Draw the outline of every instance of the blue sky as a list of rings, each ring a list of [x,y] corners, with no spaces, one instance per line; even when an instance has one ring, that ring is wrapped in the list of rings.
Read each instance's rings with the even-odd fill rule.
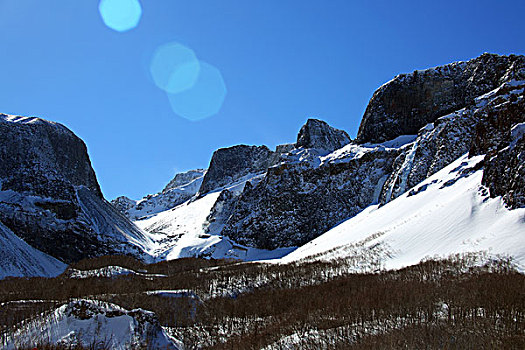
[[[241,143],[274,146],[295,140],[298,130],[308,117],[317,117],[347,131],[354,137],[366,105],[374,90],[397,74],[475,57],[484,52],[525,54],[525,33],[522,16],[525,11],[525,1],[433,1],[267,0],[169,0],[141,1],[143,13],[137,27],[124,33],[107,28],[100,15],[97,0],[0,0],[0,113],[37,116],[64,123],[87,143],[91,159],[104,193],[109,200],[120,194],[136,198],[161,190],[177,171],[207,166],[214,149]],[[196,121],[188,120],[174,113],[166,93],[156,86],[150,73],[150,63],[158,47],[175,42],[192,49],[199,59],[212,65],[221,73],[227,92],[222,108],[214,116]]]

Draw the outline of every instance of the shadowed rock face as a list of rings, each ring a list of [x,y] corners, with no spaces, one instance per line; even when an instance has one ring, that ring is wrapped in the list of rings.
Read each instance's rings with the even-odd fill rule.
[[[1,165],[0,169],[1,191],[12,190],[18,192],[59,199],[70,200],[75,196],[73,188],[77,186],[85,186],[102,199],[102,194],[88,156],[85,144],[69,130],[64,126],[37,118],[17,117],[0,114],[0,161]]]
[[[199,190],[199,194],[204,194],[229,184],[231,184],[245,176],[251,174],[261,173],[265,171],[270,164],[273,153],[265,146],[256,146],[238,145],[230,147],[218,149],[213,155],[208,169]]]
[[[103,197],[88,156],[85,144],[69,130],[62,125],[37,118],[20,117],[0,114],[0,221],[14,233],[35,248],[49,255],[68,263],[82,259],[106,254],[127,253],[141,256],[140,249],[130,243],[127,237],[140,241],[144,239],[140,230],[132,224],[112,207]]]
[[[471,155],[486,154],[484,173],[482,183],[489,188],[491,197],[500,196],[510,208],[525,208],[525,81],[521,86],[521,94],[511,94],[510,98],[497,100],[498,104],[483,114],[481,122],[477,125],[473,142],[471,146]],[[519,85],[513,88],[520,88]]]
[[[473,103],[474,99],[521,75],[525,66],[525,56],[501,56],[490,54],[485,54],[467,62],[458,62],[408,74],[401,74],[378,89],[371,99],[363,117],[356,140],[359,144],[369,142],[375,143],[383,142],[405,134],[416,134],[420,128],[440,117],[460,109]]]
[[[280,247],[300,246],[325,232],[330,228],[346,219],[355,215],[374,201],[385,175],[391,172],[391,166],[398,153],[398,150],[378,150],[347,162],[330,162],[318,167],[313,167],[300,163],[291,164],[284,162],[279,165],[269,168],[263,180],[255,186],[246,186],[243,192],[236,200],[235,204],[227,203],[231,211],[222,233],[239,243],[263,249],[274,249]]]
[[[296,147],[323,149],[329,151],[333,151],[342,147],[352,141],[346,132],[332,127],[323,121],[315,119],[308,119],[305,125],[301,128],[297,138]]]

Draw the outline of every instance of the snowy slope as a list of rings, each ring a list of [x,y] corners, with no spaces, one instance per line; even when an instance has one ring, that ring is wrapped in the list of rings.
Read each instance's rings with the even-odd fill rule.
[[[94,344],[99,348],[104,348],[120,350],[140,348],[165,349],[176,350],[182,348],[181,343],[169,336],[160,325],[153,313],[140,309],[128,311],[114,304],[91,300],[76,300],[60,307],[50,314],[42,316],[25,324],[8,337],[2,337],[2,349],[16,349],[20,347],[32,348],[39,343],[59,344],[73,347],[79,345],[90,348]]]
[[[153,247],[147,252],[157,260],[171,260],[186,257],[194,257],[229,258],[248,260],[271,259],[281,257],[293,250],[295,248],[283,248],[270,251],[247,247],[237,244],[226,237],[213,232],[206,232],[204,228],[207,218],[222,189],[199,198],[190,200],[174,208],[162,212],[145,219],[133,222],[147,234],[153,243]],[[247,181],[258,181],[261,176],[252,174],[231,185],[227,189],[234,193],[241,191]]]
[[[4,225],[0,221],[0,279],[10,276],[15,277],[30,277],[35,276],[54,277],[65,271],[66,265],[58,260],[32,247],[16,235]]]
[[[126,197],[119,197],[111,202],[127,216],[130,220],[139,220],[172,208],[186,201],[195,195],[201,186],[206,170],[202,169],[197,169],[183,173],[179,173],[175,177],[161,192],[152,195],[148,195],[137,201],[132,200]]]
[[[484,172],[475,165],[483,160],[483,155],[471,158],[464,156],[451,164],[398,198],[381,207],[371,206],[356,216],[335,227],[324,234],[281,259],[283,263],[301,260],[322,260],[348,256],[350,254],[367,256],[371,259],[379,259],[383,268],[392,269],[415,264],[427,257],[446,257],[454,253],[482,252],[492,255],[511,255],[522,270],[525,266],[525,209],[507,210],[500,198],[490,198],[486,190],[480,183]]]

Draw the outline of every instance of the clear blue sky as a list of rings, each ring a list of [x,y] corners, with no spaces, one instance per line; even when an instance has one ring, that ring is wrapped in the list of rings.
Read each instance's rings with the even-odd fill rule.
[[[346,130],[354,137],[366,105],[374,90],[397,74],[475,57],[484,52],[525,54],[524,1],[432,1],[268,0],[142,0],[143,15],[136,29],[121,33],[108,28],[101,19],[97,0],[0,0],[0,113],[38,116],[64,123],[87,143],[91,159],[104,193],[109,200],[120,194],[136,198],[161,190],[177,171],[207,166],[214,149],[241,143],[274,145],[295,141],[297,131],[308,117],[317,117]],[[154,84],[148,66],[157,47],[170,42],[178,42],[192,49],[200,59],[210,63],[222,73],[227,92],[222,108],[215,116],[198,121],[191,121],[174,114],[165,93]]]

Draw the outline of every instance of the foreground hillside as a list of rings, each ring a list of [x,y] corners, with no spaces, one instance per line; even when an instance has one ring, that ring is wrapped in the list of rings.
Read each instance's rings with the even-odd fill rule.
[[[264,264],[196,259],[181,259],[149,266],[120,256],[82,262],[69,268],[64,275],[54,278],[11,279],[0,281],[0,342],[3,348],[31,349],[39,344],[58,344],[60,349],[80,348],[217,349],[304,349],[333,348],[370,349],[424,348],[429,349],[522,349],[525,345],[525,276],[515,271],[511,260],[505,259],[495,260],[472,254],[455,256],[445,260],[428,260],[404,269],[370,273],[352,273],[353,257],[340,258],[336,261],[286,264]]]

